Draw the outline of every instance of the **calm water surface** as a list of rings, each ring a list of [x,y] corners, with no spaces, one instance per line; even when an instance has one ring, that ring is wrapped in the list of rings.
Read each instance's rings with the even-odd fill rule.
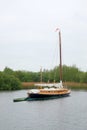
[[[31,101],[15,102],[14,104],[13,99],[15,98],[22,97],[26,97],[27,90],[20,90],[22,91],[8,92],[0,92],[0,130],[87,130],[87,91],[72,91],[71,96],[69,97],[62,98],[49,100],[39,101]]]

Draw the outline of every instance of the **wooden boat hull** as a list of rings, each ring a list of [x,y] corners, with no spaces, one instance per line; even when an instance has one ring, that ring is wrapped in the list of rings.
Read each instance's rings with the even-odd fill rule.
[[[29,97],[32,98],[39,98],[37,99],[42,98],[54,98],[61,97],[65,97],[70,95],[70,93],[57,94],[50,94],[52,95],[48,94],[42,94],[36,93],[33,93],[29,94]]]

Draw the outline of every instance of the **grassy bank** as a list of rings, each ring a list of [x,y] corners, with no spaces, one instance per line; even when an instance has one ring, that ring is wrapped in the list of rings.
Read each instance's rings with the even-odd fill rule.
[[[63,83],[65,87],[66,85],[68,89],[69,88],[75,90],[79,90],[79,89],[83,90],[87,90],[87,83],[83,83],[69,82],[65,82]],[[36,88],[38,87],[34,86],[35,82],[22,82],[22,89],[29,89]]]

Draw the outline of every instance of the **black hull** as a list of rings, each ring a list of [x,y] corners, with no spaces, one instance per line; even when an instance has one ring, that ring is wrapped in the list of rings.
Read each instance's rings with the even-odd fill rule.
[[[65,97],[69,96],[70,93],[61,94],[53,95],[41,94],[35,93],[37,94],[33,93],[35,94],[32,93],[30,95],[29,93],[29,98],[31,98],[35,99],[33,98],[38,99],[43,99],[52,98],[50,99],[55,98]]]

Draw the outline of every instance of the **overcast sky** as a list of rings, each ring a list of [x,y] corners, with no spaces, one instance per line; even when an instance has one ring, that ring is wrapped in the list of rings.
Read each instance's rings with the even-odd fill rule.
[[[75,65],[81,70],[86,71],[87,71],[87,0],[4,0],[0,1],[0,70],[3,70],[6,66],[15,70],[39,71],[41,66],[44,68],[48,69],[52,68],[55,64],[56,63],[53,64],[54,55],[55,51],[55,47],[57,49],[58,40],[58,33],[54,31],[57,27],[61,29],[62,39],[62,52],[63,64],[70,65],[70,66]],[[59,61],[55,62],[58,64]]]

